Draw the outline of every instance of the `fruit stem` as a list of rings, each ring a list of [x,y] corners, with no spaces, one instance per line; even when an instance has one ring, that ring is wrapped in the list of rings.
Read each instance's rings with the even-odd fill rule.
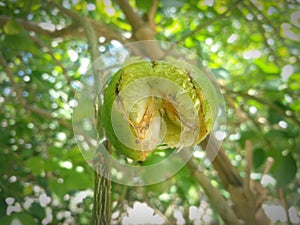
[[[109,178],[111,169],[111,164],[109,159],[100,153],[96,153],[94,166],[95,170],[94,179],[94,195],[93,218],[93,225],[106,225],[111,224],[111,182]],[[105,142],[106,148],[111,155],[111,145],[109,142]]]

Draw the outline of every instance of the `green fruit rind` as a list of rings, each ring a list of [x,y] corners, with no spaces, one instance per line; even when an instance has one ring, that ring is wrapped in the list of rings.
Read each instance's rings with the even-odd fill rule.
[[[117,152],[123,154],[127,157],[139,161],[144,161],[149,153],[158,148],[158,145],[144,151],[138,143],[144,138],[151,142],[155,133],[166,132],[160,144],[172,148],[174,147],[179,148],[193,146],[200,142],[211,132],[218,108],[218,103],[215,89],[208,78],[201,71],[194,67],[189,72],[178,67],[162,61],[139,61],[125,66],[113,75],[104,92],[103,119],[103,124],[107,138],[112,144]],[[139,93],[143,93],[147,98],[138,99]],[[150,97],[159,92],[163,98],[155,97]],[[164,124],[159,120],[153,119],[157,117],[163,118]],[[122,140],[128,141],[125,145]],[[165,97],[173,100],[166,100]]]

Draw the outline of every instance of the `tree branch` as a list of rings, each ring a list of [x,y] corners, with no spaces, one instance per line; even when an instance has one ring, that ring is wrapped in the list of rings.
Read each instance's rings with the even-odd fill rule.
[[[154,32],[156,32],[156,28],[154,18],[155,20],[155,15],[157,10],[158,4],[158,0],[153,0],[153,4],[150,10],[149,9],[148,17],[148,21],[149,25]]]
[[[84,17],[83,19],[82,17],[81,23],[84,28],[87,38],[88,42],[90,46],[91,54],[92,61],[94,62],[100,55],[98,48],[98,39],[96,34],[92,25],[92,23],[90,23],[89,19]],[[97,70],[94,70],[94,74],[96,71]]]
[[[242,219],[249,224],[270,224],[270,222],[265,215],[261,210],[261,204],[265,197],[265,190],[260,184],[250,180],[250,173],[249,168],[245,170],[248,175],[248,181],[243,180],[240,175],[236,168],[233,166],[228,158],[225,154],[224,150],[221,146],[221,148],[214,160],[212,162],[214,169],[217,171],[222,183],[225,188],[230,194],[233,205],[234,210],[237,216]],[[211,148],[215,148],[217,147],[214,139],[212,139]],[[203,149],[210,150],[205,148],[207,139],[202,143]],[[247,160],[250,164],[251,159]],[[260,212],[259,216],[255,213]],[[247,202],[247,205],[244,203]],[[246,147],[249,148],[249,146]]]
[[[133,35],[137,41],[155,40],[155,33],[151,27],[150,24],[143,20],[133,9],[130,5],[128,1],[129,0],[116,0],[116,1],[120,8],[123,12],[127,20],[131,26],[132,28]],[[147,56],[155,60],[156,59],[160,59],[164,54],[158,43],[157,44],[153,42],[147,46],[145,43],[144,48],[144,49]]]
[[[120,8],[123,12],[127,20],[131,26],[133,31],[133,35],[138,41],[147,40],[153,40],[155,39],[154,34],[155,34],[153,30],[150,25],[139,16],[132,8],[127,0],[116,0],[116,1]]]
[[[296,117],[295,115],[287,115],[285,111],[281,108],[273,103],[266,100],[262,98],[260,98],[256,96],[247,94],[240,91],[234,91],[230,89],[225,87],[226,86],[222,86],[222,90],[223,88],[227,93],[243,97],[249,99],[255,100],[257,102],[262,104],[263,105],[267,105],[272,109],[274,110],[279,114],[289,119],[294,123],[298,125],[300,128],[300,122]],[[291,109],[290,111],[292,111]]]
[[[51,113],[44,109],[40,108],[36,106],[26,104],[25,106],[24,106],[26,110],[39,115],[44,118],[46,118],[50,120],[55,120],[61,125],[68,129],[73,130],[72,124],[68,121],[69,120],[57,118],[51,115]]]
[[[27,31],[32,31],[37,34],[53,38],[61,37],[76,38],[80,38],[84,39],[87,38],[84,31],[80,25],[81,24],[77,21],[71,25],[68,26],[60,30],[57,30],[57,29],[53,31],[42,28],[39,24],[31,21],[27,21],[23,19],[18,18],[14,20]],[[107,41],[113,40],[117,40],[121,42],[122,43],[126,43],[129,41],[126,39],[121,37],[121,35],[117,33],[110,27],[102,22],[89,19],[97,36],[103,36],[105,37]],[[2,15],[0,15],[0,27],[3,27],[8,21],[12,19],[13,18],[8,16]]]
[[[243,185],[243,181],[238,171],[231,163],[228,157],[226,156],[225,151],[221,145],[218,153],[214,159],[213,158],[212,164],[215,170],[217,171],[223,185],[226,189],[227,189],[229,185],[240,187]],[[201,144],[202,148],[208,150],[206,151],[210,151],[210,149],[207,149],[208,139],[210,142],[210,148],[214,149],[219,148],[219,147],[215,138],[208,136]]]
[[[240,223],[238,219],[226,200],[224,199],[219,190],[214,187],[211,183],[210,179],[201,172],[199,171],[197,162],[196,162],[194,158],[192,158],[188,161],[187,166],[192,174],[200,185],[201,185],[205,192],[211,203],[216,209],[219,214],[227,225],[239,225]]]
[[[133,30],[133,32],[135,32],[141,27],[139,26],[143,26],[145,23],[141,17],[136,13],[130,5],[128,1],[126,0],[116,0],[116,2],[119,6],[120,8],[123,12],[127,20],[131,26]]]
[[[121,38],[121,35],[113,31],[111,27],[99,21],[96,21],[87,17],[83,16],[80,15],[68,9],[63,7],[62,5],[58,4],[51,0],[47,0],[47,3],[52,6],[57,8],[58,9],[63,13],[68,16],[72,18],[76,23],[81,25],[84,29],[85,34],[88,36],[86,36],[89,40],[88,33],[92,33],[89,30],[87,34],[87,23],[90,23],[92,27],[88,29],[95,33],[95,36],[103,36],[107,39],[110,40],[114,39],[119,41],[122,43],[128,42],[125,39]]]
[[[33,22],[24,20],[17,17],[16,22],[26,30],[35,32],[37,34],[47,36],[52,38],[61,37],[79,37],[83,38],[84,37],[84,33],[77,24],[73,24],[67,27],[60,30],[57,30],[51,31],[43,28],[39,25]],[[12,19],[12,17],[9,17],[4,15],[0,15],[0,27],[3,27],[8,21]]]

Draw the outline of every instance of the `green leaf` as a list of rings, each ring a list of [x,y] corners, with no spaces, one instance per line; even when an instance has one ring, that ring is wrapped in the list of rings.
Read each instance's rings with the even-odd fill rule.
[[[63,183],[59,183],[56,179],[51,179],[50,181],[49,179],[48,186],[52,193],[54,193],[58,198],[63,199],[64,196],[68,191]]]
[[[151,8],[153,4],[153,0],[145,0],[147,1],[143,0],[136,0],[136,6],[140,9],[146,12],[150,12],[149,11]]]
[[[0,224],[3,225],[11,225],[12,219],[10,216],[2,216],[4,217],[0,217]]]
[[[67,187],[68,191],[83,189],[91,188],[92,184],[92,182],[89,176],[85,173],[79,173],[71,170],[68,173],[64,178],[64,185]],[[73,178],[77,177],[76,178],[76,179]]]
[[[4,26],[4,32],[8,35],[13,35],[20,34],[22,30],[22,27],[13,19],[11,20],[9,20]]]
[[[33,217],[31,215],[24,213],[14,213],[8,216],[2,217],[0,219],[0,224],[3,225],[16,225],[14,224],[23,225],[35,225],[37,224]]]
[[[195,179],[191,179],[191,175],[190,172],[187,167],[183,167],[177,174],[176,176],[179,177],[176,183],[177,191],[177,192],[180,196],[183,199],[187,199],[189,198],[189,194],[188,194],[190,187],[195,186],[197,186]]]
[[[29,159],[25,162],[26,167],[30,169],[34,175],[38,176],[41,175],[42,172],[44,172],[44,161],[39,157],[33,157]]]
[[[145,188],[147,192],[154,192],[158,194],[160,194],[168,191],[168,189],[174,182],[175,184],[174,180],[175,182],[175,178],[175,177],[162,182],[150,185],[145,186],[144,188]]]
[[[41,8],[42,4],[38,3],[34,4],[31,6],[31,12],[36,11]]]
[[[6,209],[7,205],[4,198],[0,198],[0,219],[1,217],[6,215]]]
[[[297,172],[297,165],[295,160],[291,153],[286,156],[283,156],[280,158],[275,159],[277,160],[276,164],[274,171],[274,176],[277,181],[277,185],[280,186],[284,186],[291,182],[294,178]]]
[[[21,33],[20,33],[12,35],[6,35],[3,42],[2,42],[5,49],[7,48],[9,49],[26,51],[34,53],[40,53],[41,49],[35,47],[35,46],[28,36],[27,33],[23,32]],[[43,66],[45,66],[44,64]]]
[[[294,90],[300,90],[300,73],[297,73],[293,74],[289,77],[288,82],[290,88]]]
[[[249,38],[256,42],[261,42],[263,39],[261,34],[259,33],[255,33],[251,35],[250,36]]]
[[[259,168],[264,162],[266,158],[266,156],[265,152],[262,148],[258,148],[254,150],[253,153],[253,165],[255,169]]]
[[[187,48],[191,48],[196,46],[196,43],[193,38],[189,37],[185,39],[185,45]]]
[[[268,60],[260,59],[255,59],[254,62],[255,65],[259,68],[266,74],[278,74],[279,72],[279,70],[277,66],[273,63]]]
[[[23,191],[23,195],[27,196],[25,195],[31,195],[33,192],[33,185],[31,184],[24,186]]]
[[[170,148],[167,149],[163,151],[158,151],[158,150],[155,152],[151,153],[148,157],[146,161],[141,162],[142,165],[144,166],[148,166],[156,164],[169,157],[169,155],[173,153],[174,150]]]
[[[38,54],[42,52],[40,48],[37,48],[34,44],[30,39],[26,33],[22,32],[23,33],[12,35],[6,35],[2,43],[2,49],[6,50],[9,49],[8,53],[12,56],[16,55],[16,52],[20,51],[18,50],[30,52],[36,54]],[[40,66],[39,64],[35,64],[38,66]],[[42,65],[44,67],[47,65]]]
[[[60,168],[61,174],[62,182],[58,182],[58,180],[57,179],[53,179],[49,180],[49,184],[50,190],[52,190],[58,197],[62,199],[64,195],[73,191],[76,191],[84,189],[91,188],[92,186],[92,180],[88,173],[80,173],[73,170],[61,169]]]
[[[32,204],[30,210],[31,215],[32,215],[37,218],[41,220],[42,219],[44,218],[46,214],[44,208],[42,208],[42,207],[39,203],[35,202],[33,203]]]
[[[271,142],[273,146],[276,146],[276,148],[284,149],[285,148],[288,146],[286,141],[282,141],[285,140],[288,138],[288,137],[286,132],[282,130],[269,130],[265,135],[266,138]]]
[[[271,109],[269,109],[268,112],[268,120],[270,123],[271,124],[276,124],[280,121],[282,120],[282,116],[275,111]]]
[[[8,144],[9,143],[10,135],[8,131],[7,133],[7,130],[1,127],[0,128],[0,134],[1,132],[0,139],[0,143],[4,145],[4,144]]]

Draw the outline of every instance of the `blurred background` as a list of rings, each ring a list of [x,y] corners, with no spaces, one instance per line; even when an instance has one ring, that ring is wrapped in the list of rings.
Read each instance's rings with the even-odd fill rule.
[[[72,128],[72,109],[78,105],[74,94],[81,85],[80,81],[95,58],[112,48],[137,40],[157,39],[176,43],[198,54],[219,82],[227,106],[227,130],[221,151],[223,159],[219,159],[203,173],[210,183],[239,219],[247,221],[247,214],[256,213],[262,209],[273,224],[300,224],[300,171],[300,139],[299,135],[300,121],[300,0],[274,1],[247,0],[241,1],[207,0],[203,1],[191,0],[157,1],[127,0],[90,0],[86,1],[78,0],[0,0],[0,211],[0,225],[64,224],[91,224],[92,218],[94,173],[82,156],[76,144]],[[224,218],[199,179],[196,166],[202,158],[195,154],[191,162],[171,178],[164,182],[144,187],[131,187],[112,183],[112,224],[224,224]]]

